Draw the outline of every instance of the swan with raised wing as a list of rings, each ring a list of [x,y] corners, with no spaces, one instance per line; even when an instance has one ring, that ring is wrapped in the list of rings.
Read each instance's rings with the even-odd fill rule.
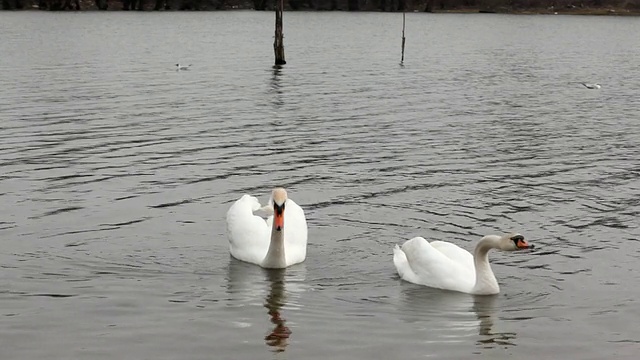
[[[249,195],[244,195],[231,206],[227,213],[226,222],[231,255],[239,260],[258,265],[264,268],[284,268],[304,261],[306,257],[307,236],[308,230],[304,210],[292,200],[288,198],[286,190],[282,188],[276,188],[272,192],[268,205],[262,207],[257,198]],[[266,221],[253,213],[263,211],[270,214]]]
[[[430,287],[479,295],[499,294],[500,290],[499,286],[488,260],[488,253],[491,248],[509,252],[526,249],[533,249],[534,245],[529,244],[521,234],[512,233],[500,236],[496,235],[488,235],[483,237],[476,246],[473,255],[469,252],[452,243],[441,241],[434,241],[430,243],[422,237],[417,237],[407,241],[401,247],[396,245],[394,249],[394,264],[400,277],[409,282]]]

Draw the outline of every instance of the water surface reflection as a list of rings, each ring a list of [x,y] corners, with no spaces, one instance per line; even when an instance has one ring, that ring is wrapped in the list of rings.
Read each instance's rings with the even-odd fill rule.
[[[271,350],[277,352],[284,352],[289,344],[288,340],[292,334],[291,328],[287,326],[287,322],[283,310],[300,308],[296,301],[300,292],[304,290],[302,284],[305,280],[306,268],[300,265],[286,269],[265,269],[230,258],[227,287],[229,306],[236,308],[249,307],[256,307],[262,300],[261,306],[267,309],[269,323],[264,340]],[[254,317],[241,315],[237,320],[238,327],[248,327],[253,326]],[[257,326],[263,326],[261,321]]]
[[[281,81],[282,71],[282,67],[278,65],[274,65],[272,69],[272,75],[270,81],[270,87],[269,92],[273,96],[272,101],[274,110],[277,110],[284,106],[283,91],[283,87]]]
[[[286,321],[282,316],[280,310],[286,303],[285,275],[286,269],[264,269],[269,284],[270,290],[266,298],[265,306],[268,310],[271,322],[276,325],[273,329],[265,338],[267,345],[273,347],[273,351],[284,351],[288,344],[288,340],[292,332],[286,325]]]
[[[473,309],[479,321],[479,334],[481,338],[477,342],[477,344],[485,348],[491,348],[497,346],[515,346],[514,341],[516,337],[516,333],[512,332],[497,332],[493,329],[496,313],[496,303],[498,303],[499,294],[492,296],[477,296],[473,297]]]
[[[510,346],[515,345],[516,333],[496,331],[495,322],[500,302],[498,296],[475,296],[454,292],[444,291],[417,286],[408,286],[402,290],[401,313],[405,322],[412,323],[419,331],[424,331],[429,343],[463,343],[473,338],[477,338],[476,343],[483,348],[492,348],[496,346]]]

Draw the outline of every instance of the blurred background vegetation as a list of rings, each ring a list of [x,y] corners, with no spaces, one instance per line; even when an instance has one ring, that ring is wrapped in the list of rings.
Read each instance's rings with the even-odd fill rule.
[[[605,14],[618,15],[640,15],[640,0],[285,0],[285,10],[355,11],[385,11],[389,12],[406,11],[433,12],[547,13]],[[131,10],[152,11],[181,10],[220,10],[239,9],[274,10],[275,0],[2,0],[2,9],[7,10],[34,9],[60,11],[87,10]]]

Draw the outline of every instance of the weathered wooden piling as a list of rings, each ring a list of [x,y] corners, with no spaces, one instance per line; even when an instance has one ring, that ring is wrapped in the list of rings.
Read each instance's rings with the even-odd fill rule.
[[[403,19],[402,38],[402,44],[401,65],[402,65],[404,61],[405,40],[405,13],[403,10]]]
[[[275,61],[275,65],[282,65],[286,64],[284,51],[283,38],[283,16],[284,0],[279,0],[275,10],[276,14],[275,19],[275,38],[274,43]]]

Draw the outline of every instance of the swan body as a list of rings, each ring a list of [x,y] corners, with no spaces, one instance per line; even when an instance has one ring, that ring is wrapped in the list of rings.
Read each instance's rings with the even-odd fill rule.
[[[189,69],[192,65],[193,64],[186,65],[182,65],[178,63],[177,65],[176,63],[176,70],[178,71],[185,70],[189,70]]]
[[[597,83],[592,84],[586,83],[580,83],[588,89],[600,89],[601,87],[601,85]]]
[[[304,261],[306,257],[307,236],[308,230],[304,210],[292,200],[288,198],[285,189],[275,188],[267,206],[262,207],[257,198],[249,195],[244,195],[231,206],[227,213],[226,222],[231,255],[236,259],[261,266],[265,268],[284,268]],[[271,214],[266,220],[253,213],[261,210]]]
[[[405,242],[402,247],[395,245],[393,261],[398,273],[403,280],[413,283],[435,288],[479,295],[488,295],[500,293],[500,289],[497,281],[491,269],[488,259],[488,253],[490,249],[498,249],[504,251],[512,251],[533,248],[533,245],[529,245],[521,234],[508,234],[503,236],[493,235],[484,236],[477,244],[473,255],[469,252],[452,243],[441,241],[434,241],[430,243],[422,237],[416,237]]]

